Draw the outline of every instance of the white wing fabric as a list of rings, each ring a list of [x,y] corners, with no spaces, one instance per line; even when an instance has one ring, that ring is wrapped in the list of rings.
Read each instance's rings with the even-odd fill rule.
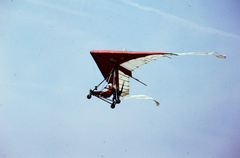
[[[166,55],[159,54],[157,55],[150,55],[143,57],[138,58],[130,60],[121,64],[121,66],[131,71],[132,71],[140,66],[141,66],[148,63],[149,62],[157,59],[161,57],[168,56]]]
[[[125,96],[129,94],[129,76],[125,74],[121,71],[119,69],[119,89],[121,90],[122,87],[123,89],[121,95],[121,96]]]
[[[121,64],[120,66],[121,66],[130,71],[132,71],[140,66],[141,66],[148,63],[149,62],[157,59],[161,57],[163,57],[168,55],[170,54],[165,55],[161,54],[156,54],[158,55],[150,55],[143,57],[138,58],[130,60]],[[125,96],[129,94],[129,76],[125,74],[121,71],[119,69],[119,85],[120,91],[122,86],[123,86],[123,90],[121,96]],[[124,87],[123,85],[124,83]]]

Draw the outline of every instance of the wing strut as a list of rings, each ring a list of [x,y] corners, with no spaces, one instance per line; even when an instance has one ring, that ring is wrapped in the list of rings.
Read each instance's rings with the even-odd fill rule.
[[[146,86],[148,85],[144,83],[136,78],[135,78],[131,76],[130,77],[132,78],[144,85]]]
[[[95,86],[94,90],[98,90],[97,89],[104,81],[108,80],[108,79],[112,74],[113,70],[114,72],[114,67],[109,74],[104,80],[99,83],[99,85]]]

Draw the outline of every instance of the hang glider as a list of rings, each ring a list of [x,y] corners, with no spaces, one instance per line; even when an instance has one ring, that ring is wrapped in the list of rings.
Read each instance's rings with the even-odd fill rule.
[[[123,97],[129,95],[129,79],[130,77],[143,84],[147,85],[132,76],[132,71],[140,66],[157,59],[161,57],[168,57],[174,55],[176,56],[181,55],[208,55],[212,54],[220,58],[226,58],[226,56],[217,54],[216,52],[210,53],[188,53],[178,54],[174,53],[156,52],[148,52],[126,51],[101,50],[94,50],[90,52],[90,53],[95,61],[101,72],[104,78],[104,80],[92,90],[90,92],[87,96],[89,100],[93,95],[100,99],[110,104],[111,104],[111,108],[115,108],[115,105],[120,103],[120,97]],[[101,85],[110,84],[107,91],[103,91],[103,89],[97,92],[97,88]],[[149,97],[141,97],[140,98],[151,98]],[[158,106],[159,103],[154,99]],[[132,98],[138,98],[136,96]],[[125,98],[131,98],[130,96]]]

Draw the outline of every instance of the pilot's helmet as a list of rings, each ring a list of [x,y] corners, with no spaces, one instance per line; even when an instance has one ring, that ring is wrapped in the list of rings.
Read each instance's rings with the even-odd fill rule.
[[[112,83],[109,83],[108,86],[109,88],[113,86]]]

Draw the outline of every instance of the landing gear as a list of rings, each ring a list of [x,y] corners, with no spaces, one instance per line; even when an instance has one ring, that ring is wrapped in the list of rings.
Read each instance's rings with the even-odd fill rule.
[[[87,96],[88,99],[91,99],[91,95],[89,93]]]
[[[120,97],[116,97],[116,93],[112,94],[114,95],[112,99],[105,98],[100,96],[101,95],[94,95],[93,92],[95,90],[91,90],[90,88],[89,94],[87,96],[88,99],[91,99],[92,95],[97,97],[98,98],[112,105],[110,106],[113,110],[116,106],[116,104],[119,104],[121,102],[119,98]]]
[[[115,108],[115,104],[117,103],[114,102],[111,104],[111,108],[114,109]]]
[[[111,108],[114,109],[116,104],[119,104],[121,102],[119,98],[115,99],[114,97],[112,104],[111,103]]]
[[[87,96],[88,99],[91,99],[91,95],[93,94],[93,90],[90,89],[89,94]]]
[[[113,109],[114,109],[116,104],[119,104],[121,102],[119,98],[120,95],[118,94],[116,90],[115,90],[113,94],[112,102],[111,107]]]

